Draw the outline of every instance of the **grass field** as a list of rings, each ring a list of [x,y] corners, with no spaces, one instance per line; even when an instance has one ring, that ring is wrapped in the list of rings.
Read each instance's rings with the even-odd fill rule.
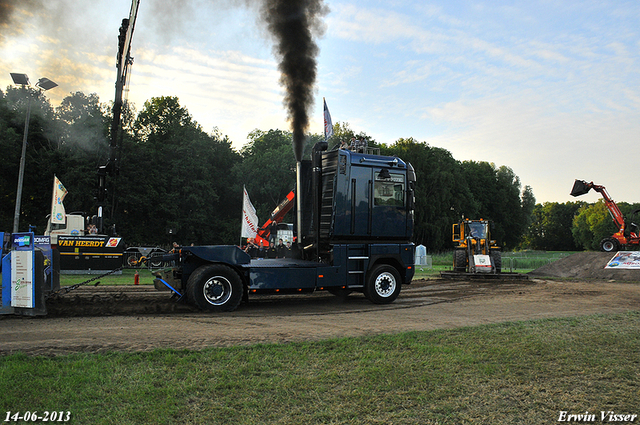
[[[575,253],[576,252],[554,251],[520,251],[516,252],[502,252],[502,271],[506,272],[527,273],[545,265]],[[432,268],[416,266],[416,278],[427,278],[438,275],[442,271],[448,271],[452,270],[453,256],[453,251],[441,252],[443,253],[430,254],[432,262]]]
[[[600,420],[600,411],[640,414],[640,313],[629,313],[512,323],[447,330],[311,342],[208,349],[198,352],[165,350],[137,353],[80,354],[56,357],[31,357],[20,354],[0,357],[0,412],[69,411],[73,424],[472,424],[533,424],[556,423],[562,410],[572,414],[594,413]]]

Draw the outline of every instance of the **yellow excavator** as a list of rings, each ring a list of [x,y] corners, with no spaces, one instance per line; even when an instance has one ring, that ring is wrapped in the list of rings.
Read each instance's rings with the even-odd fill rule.
[[[490,228],[489,221],[481,218],[480,220],[474,220],[466,219],[453,225],[453,241],[458,244],[454,249],[453,268],[454,272],[463,273],[471,273],[494,274],[501,273],[502,269],[502,264],[501,249],[497,245],[495,240],[491,240],[490,235]]]

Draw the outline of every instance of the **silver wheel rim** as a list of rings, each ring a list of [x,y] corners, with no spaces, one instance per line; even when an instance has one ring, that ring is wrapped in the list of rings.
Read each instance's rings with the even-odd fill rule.
[[[203,294],[206,301],[213,305],[222,305],[228,301],[232,294],[232,286],[229,280],[222,276],[215,276],[208,279],[203,286]]]
[[[390,297],[394,292],[396,288],[397,283],[395,278],[393,274],[389,272],[383,272],[377,276],[374,284],[374,288],[377,295],[384,298]]]
[[[605,252],[609,252],[613,251],[614,247],[614,244],[610,241],[608,241],[603,243],[603,248]]]

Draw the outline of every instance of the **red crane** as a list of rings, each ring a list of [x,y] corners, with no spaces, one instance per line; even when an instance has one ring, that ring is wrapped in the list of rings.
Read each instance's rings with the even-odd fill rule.
[[[601,194],[603,198],[615,225],[619,230],[610,237],[604,238],[600,243],[601,250],[606,252],[619,251],[621,247],[628,245],[640,245],[640,236],[638,226],[634,223],[627,223],[624,216],[617,205],[609,195],[605,187],[601,185],[597,185],[592,182],[587,182],[583,180],[575,180],[571,195],[575,197],[583,195],[587,193],[592,189]],[[632,211],[632,216],[635,216],[640,210]]]

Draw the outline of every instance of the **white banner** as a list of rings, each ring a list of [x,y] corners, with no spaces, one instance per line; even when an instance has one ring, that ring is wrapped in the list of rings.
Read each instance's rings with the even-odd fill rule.
[[[257,235],[258,225],[258,218],[256,214],[256,211],[249,198],[246,188],[244,188],[243,214],[242,223],[242,228],[241,237],[253,238]]]
[[[51,211],[51,224],[65,224],[66,220],[66,213],[63,204],[63,200],[67,193],[67,190],[56,176],[54,176],[54,181],[52,202]]]
[[[640,252],[636,251],[619,251],[614,256],[604,268],[617,269],[640,269]]]

